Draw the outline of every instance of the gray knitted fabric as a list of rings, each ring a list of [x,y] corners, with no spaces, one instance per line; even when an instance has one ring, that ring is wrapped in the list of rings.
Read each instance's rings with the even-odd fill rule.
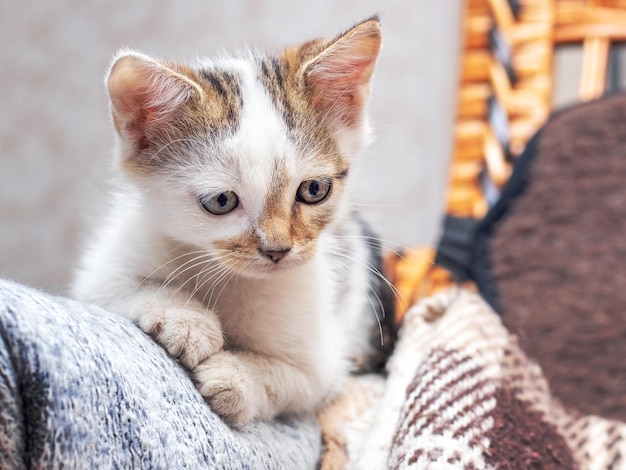
[[[315,467],[320,451],[320,436],[316,422],[312,417],[253,424],[241,429],[233,429],[224,424],[208,407],[183,369],[157,345],[130,322],[93,306],[50,295],[10,282],[0,280],[0,469],[45,468],[92,469],[96,468],[195,469],[303,469]]]

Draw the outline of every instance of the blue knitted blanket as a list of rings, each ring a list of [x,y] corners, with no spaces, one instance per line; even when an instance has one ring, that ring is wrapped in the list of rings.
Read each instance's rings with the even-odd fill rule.
[[[94,306],[47,294],[10,282],[0,280],[0,469],[46,468],[95,469],[99,468],[192,469],[298,469],[315,468],[320,452],[320,433],[314,418],[283,419],[268,423],[256,423],[240,429],[233,429],[222,422],[203,400],[186,372],[154,342],[130,322]]]

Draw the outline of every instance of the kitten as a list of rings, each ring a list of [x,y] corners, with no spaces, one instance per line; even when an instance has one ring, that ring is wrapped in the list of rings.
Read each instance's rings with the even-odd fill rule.
[[[316,40],[284,50],[277,56],[245,55],[189,65],[160,61],[135,52],[120,51],[107,76],[113,123],[119,137],[116,161],[124,189],[117,194],[112,215],[99,229],[97,238],[83,260],[72,291],[76,298],[96,303],[131,319],[190,370],[199,390],[213,409],[227,421],[244,423],[256,419],[270,419],[278,414],[310,412],[335,391],[355,361],[373,357],[368,332],[373,327],[379,339],[377,316],[393,317],[393,302],[385,285],[371,273],[380,268],[380,251],[351,207],[347,190],[351,160],[364,144],[368,133],[365,110],[370,80],[381,44],[381,29],[375,16],[331,40]]]

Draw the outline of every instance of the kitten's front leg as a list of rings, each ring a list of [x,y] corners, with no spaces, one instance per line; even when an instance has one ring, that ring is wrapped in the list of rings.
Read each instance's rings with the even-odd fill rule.
[[[117,310],[126,311],[132,320],[173,356],[178,358],[185,367],[192,370],[200,363],[215,354],[223,348],[224,340],[220,322],[216,314],[211,310],[206,308],[197,300],[179,292],[169,289],[146,287],[136,292],[121,306],[117,306]]]
[[[199,364],[192,373],[197,383],[197,388],[215,412],[228,422],[246,423],[256,419],[268,420],[282,413],[296,413],[314,410],[324,397],[326,391],[320,381],[300,367],[278,358],[269,358],[247,351],[229,351],[223,350]]]

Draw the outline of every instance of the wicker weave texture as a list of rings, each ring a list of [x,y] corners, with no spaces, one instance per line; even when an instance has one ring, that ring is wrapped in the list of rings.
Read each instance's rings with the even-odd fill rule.
[[[583,102],[604,94],[611,43],[626,40],[626,0],[467,0],[463,24],[463,41],[454,136],[454,145],[446,203],[447,215],[480,219],[486,214],[490,205],[485,188],[500,189],[509,178],[514,160],[523,150],[530,137],[545,123],[552,109],[554,49],[564,43],[581,43],[583,52],[578,98]],[[401,317],[407,307],[421,298],[447,287],[455,282],[447,271],[434,265],[435,250],[428,247],[413,249],[402,257],[393,256],[389,261],[392,279],[399,291],[398,313]]]

